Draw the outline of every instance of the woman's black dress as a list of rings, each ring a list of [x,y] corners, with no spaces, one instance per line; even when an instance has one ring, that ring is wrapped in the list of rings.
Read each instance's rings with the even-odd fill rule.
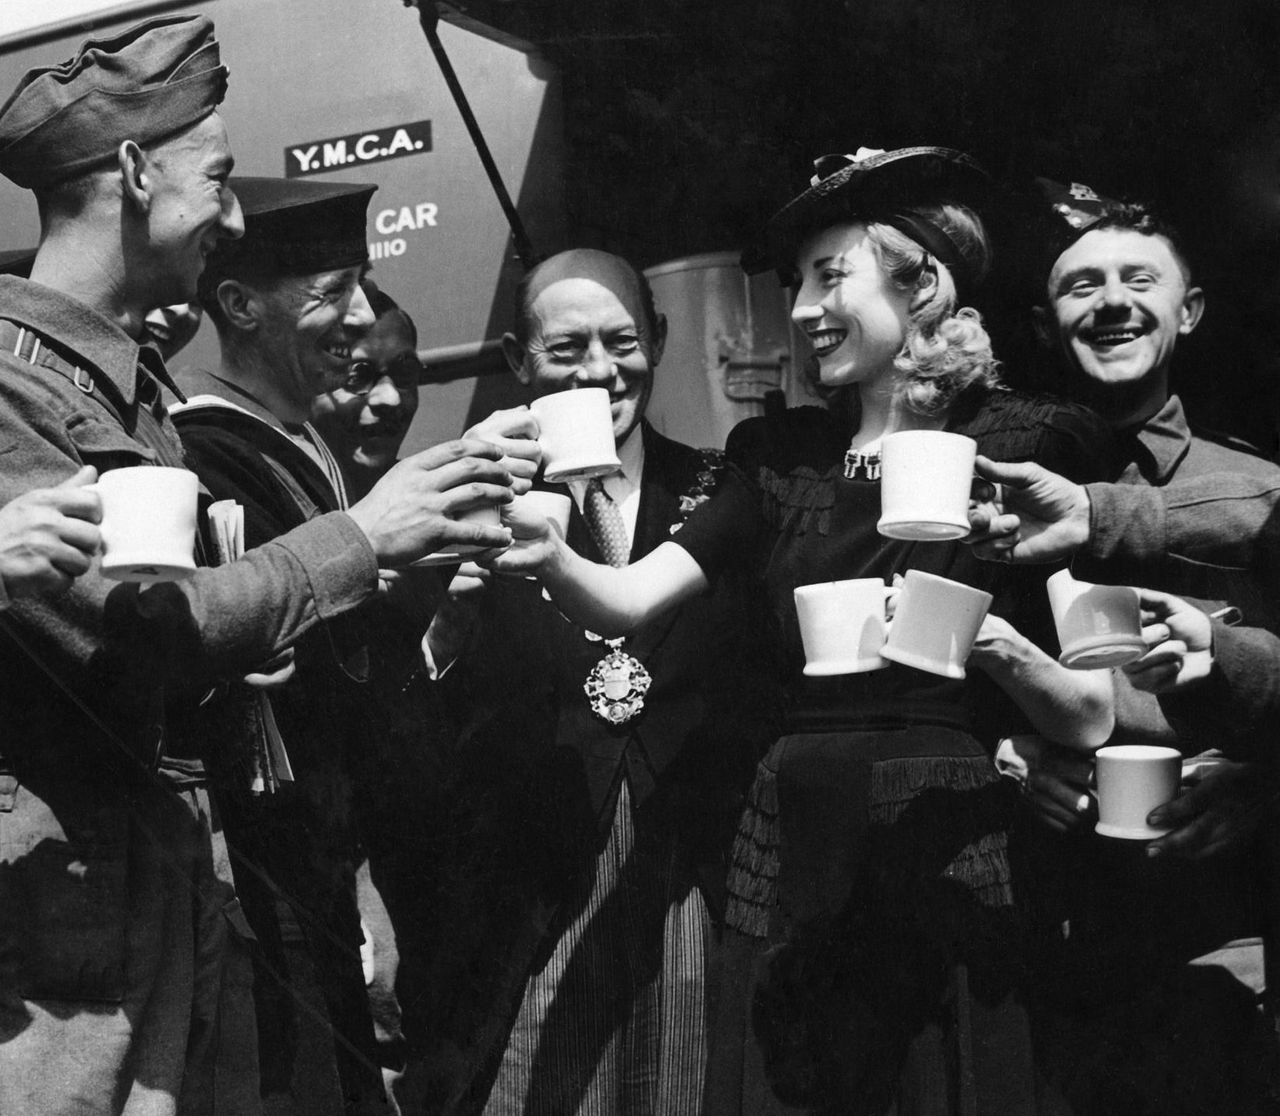
[[[707,1113],[1015,1113],[1034,1110],[1029,1029],[1017,994],[1024,948],[1006,848],[1014,801],[989,758],[999,736],[1030,727],[1013,702],[977,669],[960,682],[895,664],[881,671],[830,678],[806,678],[792,591],[797,585],[925,570],[987,590],[995,596],[991,611],[1056,653],[1044,582],[1048,569],[983,563],[959,542],[912,543],[879,536],[879,481],[843,476],[847,434],[826,410],[802,408],[740,424],[728,441],[733,473],[675,537],[711,578],[728,565],[747,562],[759,573],[790,693],[787,731],[761,763],[733,853],[724,978],[716,1011],[707,1094]],[[980,453],[1001,461],[1032,460],[1084,481],[1104,472],[1107,431],[1089,411],[1056,401],[986,391],[966,393],[947,428],[976,438]]]

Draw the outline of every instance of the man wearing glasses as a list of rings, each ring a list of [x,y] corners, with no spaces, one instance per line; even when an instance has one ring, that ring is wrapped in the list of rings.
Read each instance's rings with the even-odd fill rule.
[[[362,285],[376,322],[355,347],[348,375],[340,386],[314,398],[311,422],[339,461],[349,500],[359,500],[394,463],[418,407],[418,390],[422,367],[417,355],[417,329],[410,316],[392,299],[367,279]]]
[[[411,998],[422,989],[420,975],[433,959],[432,909],[441,847],[446,847],[453,781],[448,770],[449,718],[431,687],[418,674],[405,681],[404,664],[416,651],[433,597],[402,583],[396,593],[401,623],[390,622],[372,651],[374,685],[379,687],[371,714],[381,718],[378,749],[366,753],[354,772],[362,854],[357,873],[357,894],[364,938],[364,969],[386,1090],[407,1110],[413,1105],[415,1081],[405,1079],[407,1053],[397,989],[407,980]],[[338,461],[349,500],[359,500],[394,465],[418,407],[421,373],[416,324],[397,302],[367,278],[360,284],[376,320],[352,350],[351,369],[342,384],[314,399],[310,420]],[[433,571],[413,571],[419,581],[435,582]],[[418,611],[418,627],[410,618]]]
[[[380,644],[394,619],[385,603],[405,590],[405,580],[385,574],[382,599],[336,623],[322,625],[297,644],[295,658],[267,680],[270,716],[255,685],[236,685],[205,708],[203,729],[224,738],[256,724],[252,746],[224,751],[213,774],[221,795],[242,904],[260,946],[255,986],[263,1093],[292,1112],[380,1112],[385,1101],[360,955],[361,935],[355,880],[358,853],[353,766],[377,747],[377,671],[393,667]],[[218,332],[222,359],[216,372],[192,370],[181,378],[189,400],[173,409],[188,461],[215,500],[234,500],[243,507],[243,545],[254,547],[320,514],[354,504],[392,464],[412,410],[363,437],[358,420],[353,435],[371,456],[351,492],[338,457],[309,422],[317,395],[341,389],[357,411],[383,407],[387,396],[416,392],[417,358],[388,370],[382,357],[359,349],[374,336],[375,314],[361,282],[367,269],[366,209],[372,185],[246,178],[235,180],[245,213],[245,237],[211,255],[199,285],[199,301]],[[504,464],[526,489],[539,457],[528,413],[511,413],[481,436],[507,446]]]

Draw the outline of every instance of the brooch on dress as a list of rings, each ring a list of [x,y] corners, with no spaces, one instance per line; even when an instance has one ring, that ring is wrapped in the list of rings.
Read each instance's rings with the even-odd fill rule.
[[[881,477],[881,454],[879,450],[867,452],[855,451],[851,449],[844,454],[843,475],[846,479],[856,480],[878,481]]]
[[[724,451],[708,448],[698,450],[701,458],[700,467],[693,484],[688,491],[679,498],[678,520],[669,527],[669,534],[676,534],[696,508],[709,499],[717,486],[725,468]]]

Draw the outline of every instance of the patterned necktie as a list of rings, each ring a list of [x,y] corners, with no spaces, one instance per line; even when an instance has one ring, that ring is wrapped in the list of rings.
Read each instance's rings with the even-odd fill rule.
[[[605,490],[602,478],[596,477],[589,480],[584,496],[583,515],[594,539],[606,563],[615,568],[628,565],[630,547],[622,514],[617,505]]]

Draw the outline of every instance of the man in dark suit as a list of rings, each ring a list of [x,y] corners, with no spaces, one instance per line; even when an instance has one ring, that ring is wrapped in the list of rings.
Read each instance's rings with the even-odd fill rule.
[[[466,773],[466,869],[456,873],[467,897],[454,902],[455,933],[440,935],[464,952],[440,962],[465,984],[436,973],[435,1050],[452,1050],[466,1065],[451,1090],[454,1110],[497,1114],[650,1111],[693,1113],[700,1107],[707,1018],[707,970],[726,857],[744,782],[770,732],[768,688],[742,584],[726,586],[639,628],[624,640],[606,640],[565,620],[535,581],[497,578],[484,594],[475,630],[443,682],[466,714],[459,759]],[[571,483],[570,545],[592,559],[622,565],[666,541],[718,482],[721,455],[670,441],[642,421],[667,328],[641,275],[621,258],[594,250],[556,255],[531,272],[519,289],[517,330],[503,339],[508,363],[535,396],[587,386],[609,390],[620,471],[607,477]],[[631,686],[625,701],[586,691],[607,660]],[[451,657],[438,624],[431,638],[437,671]]]

